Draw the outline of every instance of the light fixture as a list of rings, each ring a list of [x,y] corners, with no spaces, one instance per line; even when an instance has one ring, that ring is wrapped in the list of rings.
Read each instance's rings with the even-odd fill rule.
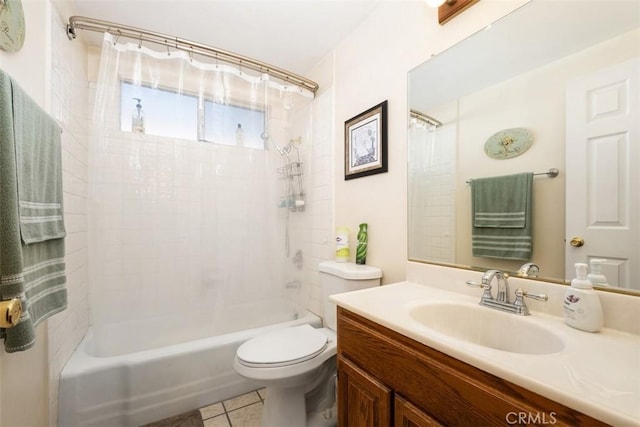
[[[457,2],[455,1],[457,0],[425,0],[428,6],[435,8],[437,8],[441,6],[446,3],[446,4],[451,5]]]

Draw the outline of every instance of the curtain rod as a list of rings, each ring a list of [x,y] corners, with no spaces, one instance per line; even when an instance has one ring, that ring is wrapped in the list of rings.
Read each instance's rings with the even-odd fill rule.
[[[431,126],[439,127],[443,124],[438,120],[426,114],[414,109],[410,109],[410,117],[414,117],[419,120],[425,122]]]
[[[212,47],[204,44],[177,37],[129,26],[82,16],[71,16],[66,27],[68,40],[76,39],[78,29],[104,33],[108,32],[116,37],[130,38],[142,42],[149,42],[204,56],[270,75],[284,81],[308,90],[315,94],[320,86],[315,82],[285,70],[251,58],[231,52]]]

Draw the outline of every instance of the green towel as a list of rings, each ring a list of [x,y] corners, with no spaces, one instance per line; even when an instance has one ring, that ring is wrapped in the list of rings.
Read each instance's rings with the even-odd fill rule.
[[[62,200],[63,202],[60,129],[56,122],[44,111],[22,90],[14,84],[12,94],[14,132],[18,178],[18,192],[20,208],[20,224],[22,241],[27,244],[60,238],[66,235],[64,226]]]
[[[532,194],[533,172],[513,175],[476,179],[471,182],[472,212],[472,256],[520,260],[530,260],[533,246],[532,235]]]
[[[23,244],[21,236],[18,184],[17,146],[20,142],[16,137],[15,128],[21,127],[36,126],[33,122],[15,123],[13,113],[13,93],[22,90],[0,69],[0,243],[0,300],[21,299],[23,306],[23,313],[18,324],[11,329],[0,329],[0,336],[4,341],[6,352],[13,352],[26,350],[35,344],[35,328],[41,321],[66,308],[67,302],[64,269],[64,239],[53,239],[28,245]],[[51,160],[60,162],[60,158]]]

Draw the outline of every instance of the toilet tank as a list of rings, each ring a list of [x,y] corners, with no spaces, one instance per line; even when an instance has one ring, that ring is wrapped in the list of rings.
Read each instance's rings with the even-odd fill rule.
[[[335,294],[379,286],[381,281],[382,271],[380,268],[368,265],[363,265],[347,262],[324,261],[319,264],[319,278],[323,296],[324,316],[325,326],[333,330],[337,329],[336,316],[336,304],[328,300],[329,296]]]

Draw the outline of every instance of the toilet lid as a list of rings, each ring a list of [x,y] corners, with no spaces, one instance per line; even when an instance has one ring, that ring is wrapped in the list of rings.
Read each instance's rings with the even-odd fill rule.
[[[237,351],[237,356],[240,362],[248,366],[274,367],[299,363],[311,359],[323,351],[327,345],[328,336],[308,325],[286,328],[260,335],[242,344]]]

